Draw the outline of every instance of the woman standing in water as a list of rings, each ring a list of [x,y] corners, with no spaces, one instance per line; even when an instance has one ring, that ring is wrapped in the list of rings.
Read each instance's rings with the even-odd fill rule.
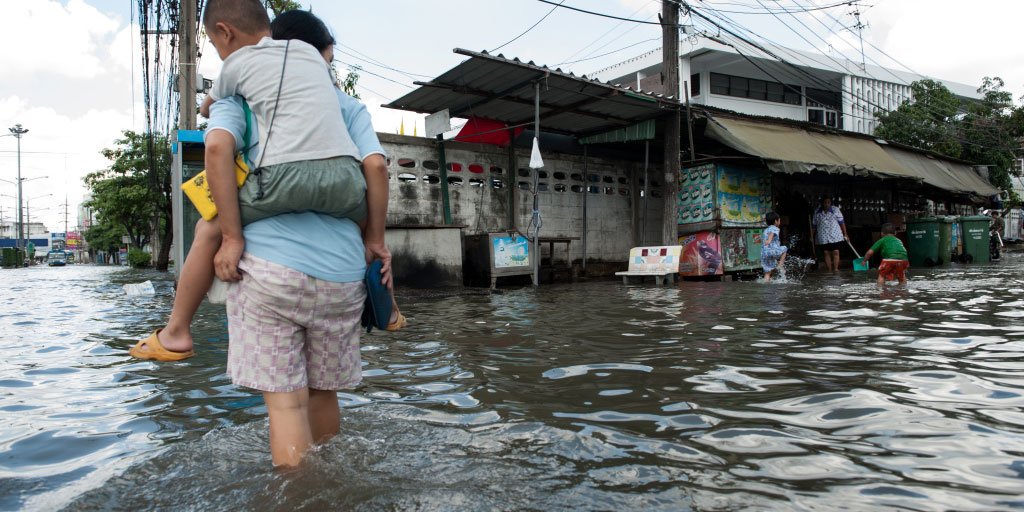
[[[774,211],[766,214],[765,221],[767,226],[762,235],[763,244],[761,253],[762,267],[764,271],[764,277],[765,281],[769,281],[773,270],[782,266],[785,260],[788,250],[787,246],[781,245],[779,240],[781,219],[779,215]]]

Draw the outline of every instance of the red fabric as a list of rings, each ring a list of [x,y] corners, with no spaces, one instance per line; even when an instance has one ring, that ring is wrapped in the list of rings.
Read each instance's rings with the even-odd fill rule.
[[[491,144],[501,146],[507,146],[511,143],[508,130],[501,130],[507,127],[506,123],[491,119],[476,117],[471,117],[459,132],[455,139],[464,142]],[[524,127],[515,128],[514,134],[517,138],[524,129]],[[484,132],[492,132],[481,135],[476,135]]]
[[[878,269],[879,274],[884,280],[889,281],[893,280],[904,281],[905,279],[905,272],[909,267],[909,261],[903,260],[884,259]]]

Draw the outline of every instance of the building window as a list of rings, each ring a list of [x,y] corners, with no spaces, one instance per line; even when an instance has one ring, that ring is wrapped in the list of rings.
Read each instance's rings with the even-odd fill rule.
[[[690,75],[690,96],[693,97],[701,95],[700,82],[700,73]]]
[[[717,73],[710,73],[711,93],[715,94],[797,105],[802,105],[801,90],[800,86],[734,76]]]

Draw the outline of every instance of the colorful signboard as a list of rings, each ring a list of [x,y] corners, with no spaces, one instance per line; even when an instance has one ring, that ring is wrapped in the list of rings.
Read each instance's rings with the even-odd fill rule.
[[[682,251],[679,268],[679,274],[683,276],[723,275],[723,263],[719,236],[713,231],[704,231],[698,233],[684,236],[679,238],[679,242],[682,247]]]
[[[714,219],[714,186],[715,164],[707,164],[701,166],[680,170],[680,181],[676,204],[678,224],[689,224],[710,221]]]
[[[529,257],[529,244],[527,238],[520,236],[513,237],[493,237],[493,248],[494,266],[496,269],[522,267],[529,268],[531,264]]]
[[[66,235],[66,248],[70,250],[76,250],[81,248],[85,245],[82,242],[82,237],[80,233],[72,232],[68,232]]]
[[[771,202],[771,187],[770,176],[767,172],[719,166],[717,176],[718,204],[721,210],[721,218],[723,225],[759,225],[764,215],[769,209]]]

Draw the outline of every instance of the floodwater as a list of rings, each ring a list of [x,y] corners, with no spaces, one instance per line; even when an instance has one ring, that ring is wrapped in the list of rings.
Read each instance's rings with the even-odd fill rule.
[[[364,382],[342,397],[342,434],[312,454],[308,465],[295,473],[271,471],[265,410],[258,393],[233,386],[225,376],[226,330],[223,308],[204,304],[195,325],[198,357],[179,363],[142,362],[127,357],[129,345],[164,322],[173,296],[167,274],[90,266],[0,270],[0,510],[563,510],[574,509],[715,510],[1004,510],[1024,507],[1024,258],[1011,252],[1000,263],[913,271],[908,289],[878,289],[872,273],[794,276],[788,282],[684,283],[662,288],[605,281],[509,290],[399,296],[411,327],[396,334],[374,332],[363,339]],[[126,297],[122,284],[153,279],[156,296]]]

